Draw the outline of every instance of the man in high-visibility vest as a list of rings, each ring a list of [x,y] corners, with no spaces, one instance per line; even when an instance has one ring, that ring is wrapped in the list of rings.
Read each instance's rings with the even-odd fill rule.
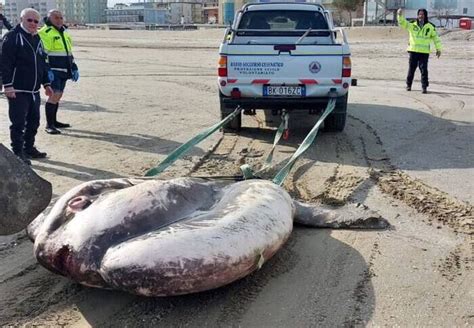
[[[434,25],[428,21],[428,12],[424,9],[419,9],[417,13],[417,20],[413,22],[409,22],[402,16],[402,9],[398,9],[397,14],[397,19],[400,26],[409,31],[409,45],[407,49],[409,56],[409,67],[406,82],[406,90],[411,91],[412,84],[416,68],[419,67],[421,74],[422,93],[427,93],[427,87],[429,86],[428,73],[428,60],[430,52],[430,45],[432,41],[436,49],[436,56],[439,58],[441,54],[441,42]]]
[[[57,115],[59,104],[65,88],[67,80],[71,79],[76,82],[79,78],[79,71],[74,59],[72,52],[72,39],[65,26],[63,14],[58,10],[55,9],[50,11],[45,19],[45,25],[40,29],[39,34],[43,43],[46,52],[48,56],[48,60],[54,80],[51,85],[53,89],[54,93],[47,101],[45,107],[46,118],[47,120],[46,132],[50,134],[59,134],[62,132],[57,128],[67,128],[71,125],[57,121]]]

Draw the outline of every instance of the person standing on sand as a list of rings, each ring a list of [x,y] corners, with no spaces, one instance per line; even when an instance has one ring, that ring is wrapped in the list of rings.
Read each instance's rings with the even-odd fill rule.
[[[12,29],[13,27],[6,17],[2,14],[4,13],[0,13],[0,38],[1,36],[4,26],[8,31]],[[3,88],[3,85],[1,75],[0,76],[0,92]],[[1,57],[1,45],[3,41],[0,39],[0,59]]]
[[[6,28],[8,31],[12,29],[13,27],[6,17],[0,11],[0,33],[1,35],[1,30],[3,30],[3,28]]]
[[[49,11],[48,16],[44,19],[45,25],[40,29],[39,34],[42,40],[54,78],[52,82],[52,87],[54,91],[53,95],[49,97],[45,105],[45,112],[47,120],[46,132],[50,134],[59,134],[62,132],[57,128],[67,128],[71,125],[57,121],[57,114],[59,106],[59,102],[61,99],[68,79],[72,79],[76,83],[79,78],[79,71],[74,59],[72,52],[72,39],[64,23],[64,18],[62,12],[56,9]]]
[[[21,23],[5,35],[2,47],[2,55],[0,65],[2,74],[5,84],[5,94],[8,100],[9,108],[11,146],[14,154],[27,164],[31,164],[29,158],[45,158],[47,154],[38,150],[34,145],[37,132],[40,122],[40,95],[39,88],[43,85],[47,96],[54,94],[50,86],[50,79],[48,75],[48,67],[41,40],[37,33],[40,15],[37,11],[29,7],[21,12]]]
[[[429,85],[428,74],[428,62],[430,51],[430,45],[432,41],[436,49],[436,56],[439,58],[441,54],[441,42],[434,25],[428,21],[428,14],[426,9],[419,9],[417,13],[417,20],[413,22],[409,22],[403,17],[401,7],[397,12],[397,19],[400,27],[406,29],[409,33],[409,45],[407,49],[409,56],[409,67],[406,82],[406,90],[411,91],[412,84],[416,68],[419,67],[421,74],[422,93],[426,94]]]

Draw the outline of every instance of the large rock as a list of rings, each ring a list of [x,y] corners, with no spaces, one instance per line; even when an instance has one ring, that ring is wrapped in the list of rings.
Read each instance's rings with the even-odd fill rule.
[[[0,235],[6,235],[18,232],[26,228],[29,223],[48,206],[52,197],[52,185],[47,181],[38,176],[31,168],[20,160],[4,146],[0,143]]]

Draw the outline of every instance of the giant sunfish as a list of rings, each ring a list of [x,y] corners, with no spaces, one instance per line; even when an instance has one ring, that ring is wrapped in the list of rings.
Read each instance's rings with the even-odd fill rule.
[[[27,229],[29,236],[34,242],[34,253],[38,261],[46,268],[88,286],[116,289],[147,296],[164,296],[186,294],[218,288],[244,277],[259,268],[281,248],[290,236],[295,222],[314,227],[341,228],[385,228],[389,224],[377,214],[362,207],[346,206],[338,209],[301,203],[293,200],[285,190],[272,182],[264,180],[247,180],[239,182],[220,181],[198,178],[179,178],[168,180],[160,180],[145,178],[124,178],[86,182],[72,189],[57,200],[55,204],[38,217]]]

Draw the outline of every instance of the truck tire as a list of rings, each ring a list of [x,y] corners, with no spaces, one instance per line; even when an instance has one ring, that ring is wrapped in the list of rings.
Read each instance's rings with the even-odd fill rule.
[[[229,122],[221,130],[225,133],[235,133],[240,131],[241,130],[242,120],[242,115],[240,112],[236,117]],[[220,96],[220,105],[221,119],[223,119],[233,112],[235,108],[225,104],[223,101],[223,98],[221,94]]]
[[[346,95],[337,99],[335,107],[332,113],[325,119],[324,124],[324,130],[330,132],[342,132],[344,129],[346,121],[347,113],[348,93]]]

